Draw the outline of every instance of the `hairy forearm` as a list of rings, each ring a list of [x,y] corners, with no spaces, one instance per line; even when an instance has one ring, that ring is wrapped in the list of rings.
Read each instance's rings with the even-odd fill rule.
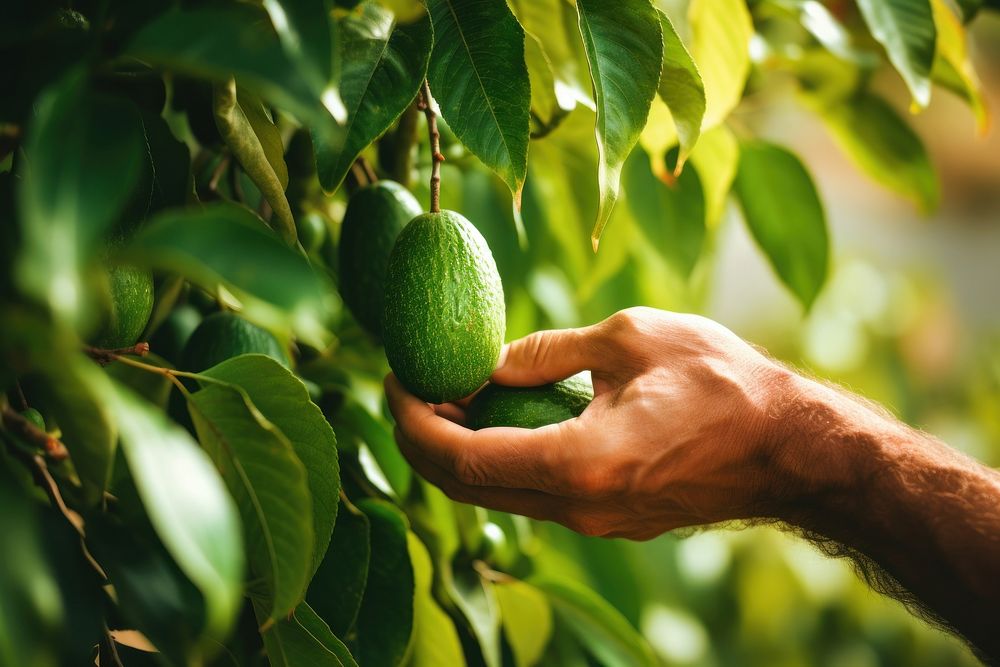
[[[784,403],[773,415],[781,422],[775,444],[784,486],[781,505],[774,510],[777,517],[827,542],[823,546],[830,552],[853,557],[870,584],[881,591],[896,596],[929,619],[951,626],[993,660],[1000,658],[1000,500],[1000,474],[959,453],[931,437],[908,428],[857,399],[802,378],[790,380]]]

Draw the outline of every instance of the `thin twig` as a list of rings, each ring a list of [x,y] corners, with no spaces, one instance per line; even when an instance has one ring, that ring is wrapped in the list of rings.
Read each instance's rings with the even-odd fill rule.
[[[421,90],[418,108],[424,112],[427,121],[432,161],[432,166],[430,182],[430,192],[431,196],[430,209],[432,213],[440,212],[440,165],[445,159],[440,150],[440,133],[437,126],[436,116],[431,105],[431,94],[427,80],[425,79]]]
[[[209,191],[214,194],[218,194],[218,184],[230,162],[230,155],[224,155],[214,169],[207,185]]]
[[[105,349],[88,346],[84,346],[84,352],[101,366],[105,366],[125,355],[146,356],[150,350],[149,342],[139,342],[132,346],[114,349]]]
[[[40,429],[22,415],[5,405],[2,409],[2,420],[3,426],[44,452],[46,456],[57,461],[65,460],[68,456],[68,451],[65,446],[60,440]]]
[[[374,184],[378,181],[378,177],[369,161],[364,156],[360,156],[355,160],[355,164],[360,164],[370,184]]]
[[[113,662],[113,667],[124,667],[117,650],[115,640],[106,622],[103,622],[103,627],[105,638],[109,648],[110,657]]]
[[[22,387],[19,381],[15,381],[15,387],[17,394],[17,396],[21,410],[27,410],[29,406],[25,395]]]
[[[370,182],[367,174],[363,168],[355,161],[351,166],[351,173],[360,188],[366,187]]]

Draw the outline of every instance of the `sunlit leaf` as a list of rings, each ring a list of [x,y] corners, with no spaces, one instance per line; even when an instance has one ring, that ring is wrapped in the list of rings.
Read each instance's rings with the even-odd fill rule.
[[[106,396],[119,424],[122,451],[148,516],[162,543],[185,575],[197,586],[205,601],[207,635],[223,637],[235,618],[243,590],[244,553],[238,511],[211,460],[197,445],[187,432],[167,420],[165,414],[146,404],[126,389],[119,387]]]
[[[659,664],[647,642],[628,622],[620,613],[594,592],[579,584],[540,578],[528,580],[530,584],[544,592],[559,620],[574,634],[576,638],[599,663],[608,667],[649,665],[651,667]]]
[[[357,663],[345,645],[330,629],[326,624],[306,603],[302,603],[286,618],[281,619],[262,633],[262,637],[269,661],[272,667],[357,667]],[[266,610],[255,601],[254,609],[259,622],[263,624],[269,618]]]
[[[484,580],[470,564],[464,564],[452,572],[448,590],[449,595],[469,624],[478,644],[486,667],[501,667],[500,633],[501,629],[500,609],[491,582]]]
[[[411,531],[407,536],[407,543],[414,576],[414,608],[413,641],[406,665],[413,667],[436,667],[445,665],[457,667],[461,667],[466,664],[460,640],[453,621],[441,608],[432,595],[433,566],[430,555],[426,548]]]
[[[710,129],[721,123],[739,103],[750,69],[749,43],[753,33],[752,20],[745,0],[692,0],[688,10],[688,20],[692,33],[691,52],[702,78],[706,99],[706,108],[702,129]]]
[[[786,149],[763,141],[743,142],[734,188],[742,206],[746,222],[754,238],[781,280],[807,309],[811,306],[824,282],[828,271],[829,241],[824,210],[811,176],[797,157]]]
[[[407,522],[401,511],[389,503],[373,499],[365,499],[357,504],[369,519],[371,532],[371,557],[367,584],[357,622],[359,654],[360,663],[364,665],[398,665],[406,654],[410,642],[413,625],[414,576],[407,545]]]
[[[515,664],[519,667],[529,667],[538,663],[551,636],[553,627],[551,606],[543,593],[529,584],[514,579],[497,582],[494,589],[501,611],[504,633],[515,657]]]
[[[344,404],[335,417],[335,425],[342,427],[362,440],[368,447],[394,493],[401,499],[407,496],[412,478],[412,469],[400,452],[390,426],[369,412],[362,404],[347,396]]]
[[[595,252],[618,196],[622,166],[644,127],[659,80],[663,57],[663,40],[657,12],[647,0],[628,0],[616,3],[608,3],[597,0],[579,0],[577,4],[580,31],[583,39],[589,64],[597,108],[596,133],[600,157],[599,172],[600,203],[594,228],[591,235]]]
[[[524,32],[505,3],[491,0],[430,0],[428,4],[435,37],[428,73],[431,92],[451,130],[466,147],[505,181],[519,206],[526,171],[529,129],[530,89],[524,54]]]
[[[425,16],[416,23],[399,24],[391,12],[375,2],[364,2],[359,12],[349,14],[342,19],[340,33],[344,52],[351,55],[344,63],[340,86],[348,116],[344,127],[338,128],[325,137],[322,133],[313,133],[318,175],[325,190],[332,191],[338,188],[355,159],[366,146],[383,134],[413,101],[426,74],[432,41],[430,20]]]
[[[663,57],[663,64],[658,87],[658,94],[670,110],[680,144],[680,151],[675,171],[679,171],[689,155],[700,135],[702,123],[706,109],[706,100],[704,86],[698,69],[666,14],[657,9],[661,25],[664,46]]]
[[[991,124],[991,117],[982,88],[981,84],[970,57],[965,29],[958,18],[944,0],[930,0],[937,32],[936,48],[937,52],[932,72],[933,80],[948,88],[967,100],[975,115],[979,134],[984,137],[988,132]]]
[[[284,191],[288,182],[288,173],[283,157],[284,149],[280,133],[260,99],[248,91],[238,90],[234,79],[213,86],[213,111],[220,136],[271,207],[277,220],[276,230],[290,246],[295,246],[297,239],[295,223]]]
[[[348,502],[342,501],[332,539],[325,557],[310,584],[306,600],[338,636],[347,636],[353,628],[361,605],[367,580],[371,553],[369,524],[367,516]]]
[[[873,37],[884,46],[889,59],[905,81],[917,106],[925,107],[929,104],[931,93],[930,76],[935,54],[936,30],[930,0],[857,0],[857,4]]]
[[[700,176],[706,200],[706,224],[711,228],[716,226],[724,213],[728,195],[736,174],[739,157],[739,145],[732,133],[725,125],[720,125],[702,135],[691,159]]]
[[[288,438],[257,409],[246,392],[234,385],[203,381],[203,388],[188,396],[188,407],[200,441],[219,470],[239,508],[246,540],[247,556],[252,574],[262,579],[263,585],[250,590],[251,596],[260,602],[269,617],[277,620],[291,612],[304,597],[310,574],[314,548],[313,513],[305,469]]]
[[[304,384],[280,363],[265,355],[243,355],[225,361],[201,374],[239,387],[246,393],[256,409],[288,438],[297,456],[305,467],[309,491],[312,501],[313,532],[315,536],[312,567],[309,578],[323,559],[330,541],[337,517],[340,486],[339,469],[335,434],[319,409],[311,400]]]
[[[921,139],[901,116],[883,99],[871,93],[862,93],[841,104],[821,111],[822,116],[837,143],[856,164],[873,179],[915,203],[922,212],[927,213],[937,208],[940,196],[940,187],[936,173]]]

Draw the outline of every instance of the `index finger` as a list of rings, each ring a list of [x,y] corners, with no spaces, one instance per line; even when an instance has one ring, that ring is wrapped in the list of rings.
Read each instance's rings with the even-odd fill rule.
[[[421,455],[466,485],[529,489],[551,492],[565,488],[566,462],[568,458],[566,428],[559,424],[536,429],[494,428],[472,431],[437,414],[432,407],[407,391],[395,376],[391,374],[386,377],[385,386],[390,408],[399,428],[412,446],[418,449]]]

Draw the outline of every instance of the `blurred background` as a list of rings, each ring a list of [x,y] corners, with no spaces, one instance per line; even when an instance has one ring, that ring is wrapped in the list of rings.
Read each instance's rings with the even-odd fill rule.
[[[503,275],[508,301],[508,338],[515,338],[539,328],[593,323],[621,308],[639,304],[706,314],[805,372],[843,384],[990,466],[1000,465],[1000,236],[1000,133],[993,127],[983,137],[966,103],[937,87],[931,108],[913,117],[908,111],[909,96],[897,73],[882,67],[872,84],[917,129],[941,181],[941,205],[929,215],[867,178],[841,151],[817,116],[797,102],[793,89],[768,84],[765,94],[748,94],[729,124],[793,149],[811,171],[826,207],[832,246],[830,275],[820,296],[808,314],[779,282],[743,224],[738,206],[730,200],[688,282],[676,275],[661,256],[643,221],[620,203],[596,257],[590,253],[588,231],[597,203],[592,113],[577,107],[551,136],[532,142],[522,215],[527,244],[520,248],[504,188],[456,148],[445,164],[442,206],[463,211],[487,236]],[[533,553],[541,570],[578,577],[599,591],[645,634],[665,664],[863,667],[885,665],[946,666],[979,664],[961,642],[909,615],[900,604],[872,592],[855,576],[848,562],[828,559],[806,543],[771,527],[703,530],[689,536],[666,535],[646,544],[585,538],[547,523],[536,527],[537,540],[521,547]],[[989,107],[1000,108],[1000,17],[984,12],[972,25],[972,48]],[[517,522],[495,514],[492,519],[516,534]]]

